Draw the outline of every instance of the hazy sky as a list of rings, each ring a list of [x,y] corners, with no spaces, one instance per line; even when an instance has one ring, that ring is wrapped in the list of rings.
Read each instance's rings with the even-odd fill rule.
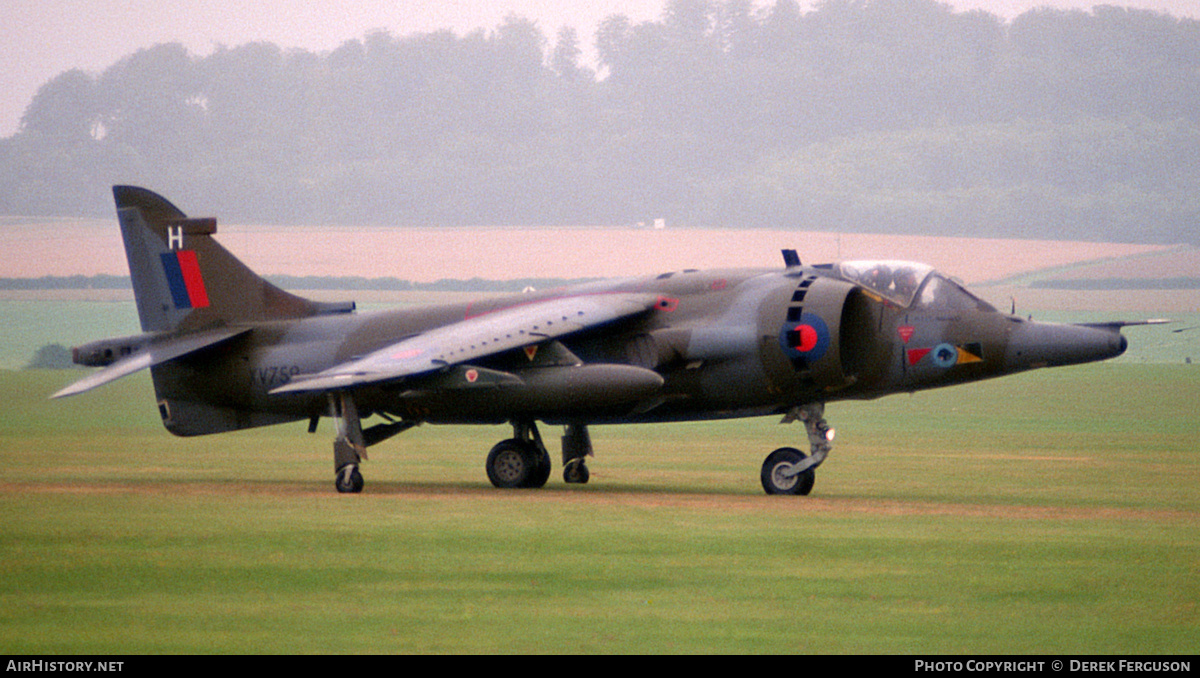
[[[664,0],[243,0],[8,0],[0,16],[0,137],[10,136],[17,130],[19,119],[38,87],[57,74],[76,67],[97,73],[136,49],[166,42],[179,42],[196,55],[206,55],[218,44],[232,46],[258,40],[323,52],[379,28],[398,35],[450,28],[461,34],[476,28],[494,29],[510,12],[535,20],[550,41],[562,26],[576,27],[582,43],[591,46],[596,25],[609,14],[624,14],[636,21],[659,19]],[[1009,18],[1035,6],[1090,8],[1094,4],[1114,4],[1162,11],[1200,19],[1200,2],[1190,0],[955,0],[949,3],[960,9],[979,8]],[[815,4],[811,1],[799,0],[804,8]],[[757,0],[758,5],[770,4],[769,0]]]

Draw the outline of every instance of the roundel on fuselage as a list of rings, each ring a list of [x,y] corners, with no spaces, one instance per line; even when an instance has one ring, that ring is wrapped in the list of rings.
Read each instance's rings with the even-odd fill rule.
[[[933,364],[941,368],[948,368],[953,366],[957,363],[958,357],[958,351],[956,347],[947,343],[943,343],[934,347],[931,352]]]
[[[824,356],[830,346],[831,338],[828,326],[820,316],[810,313],[802,313],[797,321],[785,323],[780,333],[780,342],[786,354],[791,358],[801,358],[808,362],[815,362]]]

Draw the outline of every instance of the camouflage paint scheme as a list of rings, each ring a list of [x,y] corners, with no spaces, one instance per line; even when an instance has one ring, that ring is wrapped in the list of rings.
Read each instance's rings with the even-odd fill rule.
[[[512,423],[514,436],[491,449],[485,469],[498,487],[541,487],[552,464],[535,422],[563,425],[564,480],[585,483],[591,446],[587,425],[776,415],[805,424],[812,455],[790,447],[777,449],[764,462],[760,480],[769,494],[808,494],[816,468],[828,455],[834,435],[824,419],[824,403],[940,387],[1042,367],[1102,360],[1124,352],[1123,322],[1071,325],[1035,322],[1000,312],[928,266],[895,260],[803,265],[794,251],[784,250],[784,268],[769,270],[689,270],[642,278],[618,279],[452,305],[359,314],[352,303],[317,303],[285,292],[255,274],[215,241],[216,219],[190,219],[167,200],[145,189],[116,185],[114,194],[143,334],[99,341],[75,349],[76,363],[104,368],[54,395],[77,394],[141,369],[150,368],[164,426],[175,435],[192,436],[302,420],[336,419],[335,476],[338,491],[359,492],[363,484],[359,467],[368,447],[421,423]],[[384,421],[364,429],[361,422],[375,414]]]

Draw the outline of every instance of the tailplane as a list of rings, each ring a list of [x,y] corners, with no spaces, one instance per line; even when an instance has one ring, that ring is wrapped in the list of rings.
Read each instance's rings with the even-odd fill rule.
[[[321,313],[352,310],[352,304],[331,305],[314,302],[284,291],[257,275],[214,239],[217,223],[215,218],[189,218],[166,199],[146,189],[130,186],[114,186],[113,191],[141,326],[144,332],[192,332],[239,322],[307,317]]]
[[[73,359],[78,364],[104,368],[52,395],[56,398],[77,394],[147,368],[157,368],[177,359],[211,349],[251,332],[255,321],[303,318],[319,314],[352,312],[354,303],[316,303],[282,290],[260,277],[213,239],[217,221],[212,218],[190,218],[164,198],[146,189],[128,186],[114,186],[114,196],[143,334],[96,341],[73,349]],[[236,423],[221,429],[208,418],[203,426],[184,429],[172,422],[167,427],[196,433],[242,426]],[[191,403],[196,407],[207,407],[202,403]]]

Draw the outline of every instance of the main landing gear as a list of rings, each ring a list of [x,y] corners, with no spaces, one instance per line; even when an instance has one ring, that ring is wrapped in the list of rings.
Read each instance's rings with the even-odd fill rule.
[[[783,419],[783,424],[803,420],[811,447],[811,456],[791,447],[779,448],[766,457],[761,469],[760,478],[766,494],[809,495],[815,482],[815,469],[828,457],[835,433],[824,420],[824,403],[811,403],[793,408]],[[329,394],[330,412],[336,421],[337,433],[334,444],[335,487],[339,493],[360,493],[365,483],[358,465],[367,458],[366,448],[410,428],[420,422],[390,420],[364,430],[353,398],[347,392]],[[496,444],[488,454],[485,466],[489,480],[498,488],[539,488],[545,485],[552,471],[551,458],[533,420],[512,421],[513,437]],[[585,424],[567,425],[562,439],[563,477],[566,483],[585,484],[591,476],[585,459],[593,453],[590,436]],[[316,417],[310,424],[310,431],[315,429]]]
[[[768,455],[762,466],[760,477],[763,488],[767,494],[809,495],[815,482],[815,470],[827,457],[832,447],[834,429],[830,428],[823,417],[825,403],[811,403],[793,408],[785,417],[782,423],[790,423],[798,420],[804,422],[809,441],[812,447],[812,453],[809,457],[799,450],[791,447],[779,448]]]
[[[487,457],[485,467],[489,479],[497,488],[541,488],[548,480],[552,467],[550,456],[533,421],[513,421],[514,437],[500,442],[492,448]],[[568,425],[563,439],[564,481],[568,483],[586,483],[590,475],[584,458],[592,452],[590,438],[585,425]]]
[[[548,479],[551,471],[551,460],[535,424],[531,422],[514,422],[514,437],[500,442],[493,447],[487,456],[486,465],[487,474],[493,485],[499,488],[536,488],[544,486]]]
[[[389,421],[363,430],[359,411],[352,396],[346,392],[329,393],[329,412],[336,422],[336,436],[334,442],[335,487],[339,493],[360,493],[365,485],[358,465],[367,458],[366,448],[418,425],[417,421],[396,421],[381,413]],[[541,488],[547,483],[552,469],[551,459],[533,420],[518,420],[513,422],[514,437],[503,441],[493,447],[486,459],[486,472],[492,484],[499,488]],[[567,425],[562,441],[564,482],[578,484],[587,483],[590,475],[585,459],[593,453],[590,436],[584,424]],[[315,431],[318,417],[313,417],[308,430]]]

